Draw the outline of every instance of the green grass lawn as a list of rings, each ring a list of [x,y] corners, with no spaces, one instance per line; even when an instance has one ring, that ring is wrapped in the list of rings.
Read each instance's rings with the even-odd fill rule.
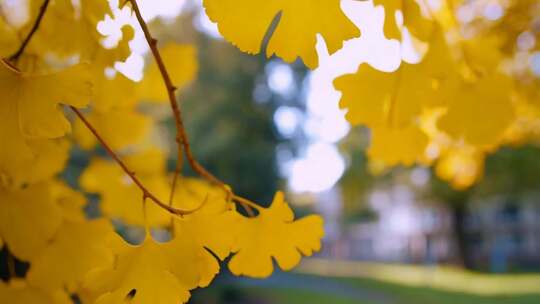
[[[433,289],[403,286],[385,283],[364,279],[347,279],[342,283],[352,286],[357,286],[364,290],[376,291],[388,295],[389,301],[380,303],[397,304],[540,304],[540,294],[501,296],[491,297],[441,291]],[[334,304],[379,304],[376,302],[364,301],[356,299],[352,299],[345,296],[328,294],[311,291],[283,288],[271,288],[267,289],[259,288],[242,289],[251,297],[259,297],[266,300],[264,303],[297,304],[307,303]]]
[[[384,293],[391,295],[395,300],[395,304],[540,304],[540,285],[538,294],[531,294],[504,296],[483,296],[452,292],[443,291],[430,288],[412,287],[387,283],[366,279],[338,279],[349,285]]]
[[[268,284],[263,281],[254,285],[242,283],[237,285],[236,280],[231,280],[209,289],[196,296],[192,303],[239,304],[301,304],[305,303],[314,304],[540,304],[540,285],[538,294],[519,294],[508,296],[483,296],[423,287],[415,287],[363,278],[339,278],[319,277],[315,275],[295,274],[285,274],[272,279]],[[300,286],[295,286],[295,282],[301,282]]]
[[[540,304],[540,274],[490,274],[473,272],[453,267],[428,267],[420,265],[390,264],[350,261],[338,261],[318,259],[311,259],[306,261],[293,272],[286,273],[277,271],[270,278],[263,280],[240,278],[224,274],[213,287],[195,293],[192,304],[272,304],[276,303],[283,304],[399,304]]]

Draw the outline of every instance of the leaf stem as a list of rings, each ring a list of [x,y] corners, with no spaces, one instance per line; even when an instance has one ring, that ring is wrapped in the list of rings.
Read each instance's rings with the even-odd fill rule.
[[[23,54],[25,49],[33,36],[37,31],[46,12],[50,2],[50,0],[44,0],[42,5],[41,6],[37,17],[30,31],[23,41],[21,45],[17,51],[9,57],[9,60],[15,61]]]
[[[174,208],[166,204],[161,201],[146,188],[136,175],[136,173],[130,170],[127,166],[120,158],[105,141],[98,132],[79,110],[73,106],[69,106],[74,113],[78,116],[85,125],[92,133],[101,144],[110,156],[112,158],[116,161],[123,170],[131,179],[138,187],[143,193],[143,202],[148,198],[157,205],[172,214],[181,216],[190,214],[200,209],[204,204],[204,203],[198,207],[192,210],[185,210]]]
[[[252,208],[259,211],[263,208],[262,207],[253,202],[249,200],[234,194],[233,193],[232,198],[233,200],[238,202],[242,204],[245,208],[247,213],[251,216],[254,216],[253,210],[250,208]]]
[[[395,73],[397,73],[394,83],[390,98],[387,105],[386,114],[386,121],[389,127],[393,128],[397,126],[396,117],[397,113],[398,99],[399,92],[401,88],[401,84],[403,71],[403,64],[401,64],[399,68]],[[401,53],[401,44],[400,46],[400,55]]]

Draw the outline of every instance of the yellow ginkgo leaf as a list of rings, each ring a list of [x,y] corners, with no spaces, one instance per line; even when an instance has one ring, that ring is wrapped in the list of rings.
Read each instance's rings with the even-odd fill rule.
[[[400,127],[409,125],[414,122],[422,111],[427,108],[443,104],[448,101],[446,83],[455,76],[448,50],[442,39],[438,39],[430,48],[424,59],[418,64],[408,64],[403,62],[397,71],[390,73],[377,70],[366,64],[361,65],[356,73],[340,76],[334,80],[334,87],[343,93],[340,102],[340,107],[348,109],[346,119],[354,125],[363,124],[369,127],[391,126]]]
[[[74,292],[77,290],[88,271],[98,267],[102,267],[112,262],[112,253],[107,246],[107,238],[113,231],[112,227],[108,221],[103,219],[87,221],[74,221],[66,220],[44,250],[40,251],[31,261],[31,265],[27,277],[28,282],[33,286],[52,291],[57,290],[65,289],[70,292]]]
[[[503,59],[503,55],[501,51],[501,37],[491,35],[490,36],[478,37],[472,40],[467,40],[462,42],[464,56],[467,58],[466,63],[472,67],[476,71],[482,71],[485,73],[490,73],[497,69]]]
[[[116,240],[115,251],[115,263],[107,267],[94,270],[87,277],[85,288],[96,294],[100,294],[95,302],[96,304],[121,303],[127,299],[132,304],[145,304],[150,303],[171,304],[186,303],[190,296],[190,290],[200,285],[202,276],[199,265],[208,266],[208,258],[213,259],[217,266],[215,259],[207,252],[203,255],[204,247],[194,250],[195,246],[189,238],[183,238],[168,243],[160,244],[153,240],[148,232],[146,238],[140,246],[131,246],[120,240]]]
[[[122,170],[115,162],[98,159],[92,161],[83,173],[80,180],[82,188],[86,191],[101,194],[100,208],[102,212],[109,217],[122,219],[126,224],[138,225],[161,226],[170,224],[170,214],[166,211],[152,203],[146,203],[143,209],[142,192]],[[140,154],[135,154],[125,158],[126,162],[149,191],[164,202],[168,200],[170,190],[169,181],[166,175],[165,164],[165,156],[159,150],[150,150]]]
[[[0,58],[4,58],[10,56],[16,51],[19,46],[19,40],[16,31],[7,24],[2,16],[0,16]]]
[[[130,108],[108,110],[107,112],[94,111],[86,115],[86,118],[99,133],[102,137],[113,150],[118,150],[140,143],[145,137],[149,130],[151,121],[150,118]],[[74,122],[73,131],[75,137],[80,146],[84,149],[93,149],[98,142],[96,138],[80,120]]]
[[[451,184],[455,189],[462,190],[468,188],[482,178],[484,171],[485,154],[477,149],[465,146],[463,147],[452,147],[446,150],[440,157],[436,165],[435,170],[437,176]]]
[[[166,252],[172,260],[179,260],[178,267],[171,268],[170,272],[180,279],[184,286],[187,286],[189,290],[199,287],[207,287],[218,273],[220,269],[219,264],[215,257],[206,249],[201,241],[203,237],[196,235],[197,231],[195,229],[187,230],[181,228],[178,224],[177,218],[174,222],[174,239],[166,244]],[[197,225],[189,224],[193,229]]]
[[[59,141],[50,141],[43,139],[63,136],[71,128],[69,123],[63,115],[60,103],[82,107],[89,101],[91,85],[87,65],[78,65],[58,73],[33,75],[19,72],[3,61],[0,64],[0,93],[7,102],[0,103],[0,119],[3,123],[0,133],[3,145],[11,148],[7,149],[0,149],[0,183],[7,184],[17,187],[24,183],[34,183],[50,177],[62,169],[68,156],[69,143]]]
[[[131,52],[129,44],[134,37],[135,33],[133,28],[129,25],[123,25],[121,29],[122,37],[115,46],[106,48],[99,42],[103,39],[100,38],[94,52],[83,52],[80,60],[92,62],[93,69],[97,71],[99,70],[103,71],[103,68],[113,68],[116,62],[121,62],[126,60],[130,56]],[[87,3],[98,2],[100,1],[90,1],[86,0]]]
[[[61,139],[57,140],[41,139],[24,140],[23,138],[10,137],[12,138],[10,149],[0,149],[0,185],[6,187],[17,188],[25,184],[31,184],[43,181],[49,179],[61,171],[64,167],[69,155],[70,144],[67,140]],[[0,112],[0,119],[4,116]],[[3,130],[0,130],[1,135]]]
[[[396,14],[398,11],[401,13],[403,25],[417,38],[423,40],[427,40],[433,29],[433,24],[431,20],[425,18],[422,14],[419,6],[416,0],[374,0],[373,2],[375,6],[382,5],[385,10],[384,33],[387,38],[401,40],[402,36],[402,30],[397,23]]]
[[[42,304],[69,304],[73,303],[66,291],[58,290],[51,292],[44,291],[40,289],[30,285],[25,281],[21,279],[13,279],[7,283],[0,281],[0,303],[19,304],[33,304],[37,303]]]
[[[179,208],[187,210],[195,209],[201,205],[201,202],[207,201],[212,203],[204,204],[202,211],[212,213],[217,213],[229,209],[230,205],[226,201],[226,197],[227,193],[221,187],[214,185],[203,179],[187,177],[180,177],[177,183],[177,186],[175,190],[174,205]]]
[[[407,166],[413,165],[415,163],[422,161],[428,142],[428,137],[422,130],[412,125],[401,128],[394,128],[384,127],[372,128],[372,138],[368,153],[370,160],[377,160],[382,162],[387,166],[392,166],[400,164]]]
[[[4,240],[12,253],[20,259],[25,260],[29,259],[39,252],[39,250],[45,247],[48,242],[56,232],[62,221],[62,212],[60,208],[56,203],[50,191],[48,183],[40,183],[18,190],[7,190],[0,187],[0,235]]]
[[[92,101],[91,105],[94,110],[104,113],[116,109],[131,109],[137,104],[136,88],[138,84],[117,71],[116,75],[112,78],[107,77],[103,69],[99,69],[94,72],[95,83]]]
[[[50,185],[51,194],[58,205],[61,209],[63,214],[64,219],[72,221],[82,221],[86,219],[85,213],[83,209],[86,205],[86,200],[85,196],[81,193],[71,188],[63,182],[57,181],[53,181]]]
[[[477,146],[486,146],[497,144],[500,140],[503,134],[510,125],[515,117],[515,112],[510,97],[512,93],[512,80],[506,76],[499,74],[492,74],[472,83],[463,83],[461,88],[455,93],[455,97],[449,105],[449,110],[439,119],[438,126],[440,129],[456,139],[464,139],[467,143]],[[485,111],[489,108],[489,112]]]
[[[198,69],[197,56],[195,47],[191,45],[174,44],[172,43],[160,48],[160,53],[169,73],[172,83],[177,89],[181,89],[195,79]],[[137,94],[138,98],[145,101],[164,102],[168,102],[168,94],[162,77],[159,68],[153,60],[145,70],[143,80],[137,87]]]
[[[91,86],[89,66],[85,64],[76,65],[57,73],[49,74],[28,74],[16,70],[3,60],[0,64],[0,94],[7,105],[0,106],[0,115],[13,115],[5,124],[8,129],[4,132],[0,131],[1,137],[7,141],[14,141],[12,137],[43,138],[55,138],[60,137],[70,131],[70,124],[64,116],[60,104],[83,107],[88,103],[91,95]]]
[[[341,76],[334,81],[335,88],[343,93],[340,103],[341,108],[349,109],[346,115],[347,120],[355,125],[360,124],[374,127],[394,125],[399,127],[411,124],[424,108],[435,106],[440,99],[436,96],[436,90],[432,85],[432,79],[422,71],[424,62],[414,66],[403,62],[398,71],[391,73],[379,71],[366,64],[361,65],[357,73]]]
[[[210,19],[218,24],[220,33],[229,41],[245,52],[256,54],[260,52],[263,40],[276,16],[280,16],[278,23],[270,38],[266,52],[268,57],[274,54],[290,63],[300,56],[307,67],[316,68],[318,64],[318,56],[315,48],[318,33],[324,38],[330,55],[342,47],[343,41],[360,36],[360,31],[347,17],[341,9],[339,0],[326,0],[314,2],[310,0],[254,0],[204,0],[203,4]]]
[[[202,208],[196,212],[182,217],[175,220],[175,232],[178,238],[192,238],[201,247],[207,248],[222,260],[226,258],[231,252],[236,230],[235,225],[236,216],[234,205],[226,200],[226,192],[221,188],[210,184],[204,180],[193,178],[183,178],[178,181],[178,186],[175,192],[174,206],[188,210],[194,209],[203,204]]]
[[[309,256],[315,251],[320,250],[323,233],[323,221],[321,217],[316,215],[311,215],[295,221],[293,212],[285,201],[283,193],[277,191],[271,206],[267,209],[261,209],[257,217],[248,218],[238,215],[237,224],[239,229],[234,249],[235,253],[230,260],[228,266],[233,274],[261,278],[268,277],[273,271],[273,265],[272,258],[274,258],[281,269],[290,270],[300,262],[301,255]]]
[[[108,1],[104,0],[81,0],[76,3],[70,0],[57,0],[52,2],[48,5],[46,18],[42,19],[39,29],[30,42],[28,49],[33,52],[42,55],[52,52],[56,55],[63,58],[71,56],[78,55],[83,60],[87,60],[94,59],[94,56],[105,48],[100,44],[104,37],[97,31],[97,24],[104,19],[106,15],[112,15]],[[31,0],[31,7],[32,19],[34,21],[44,1],[38,0]],[[115,60],[122,60],[126,58],[118,58]]]

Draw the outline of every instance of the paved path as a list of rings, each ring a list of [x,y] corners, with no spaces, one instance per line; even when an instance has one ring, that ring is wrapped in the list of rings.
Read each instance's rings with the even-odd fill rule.
[[[340,282],[329,278],[313,276],[308,276],[291,273],[279,272],[275,272],[270,278],[263,280],[258,280],[246,278],[234,278],[234,284],[242,286],[251,287],[286,288],[290,288],[307,291],[311,291],[315,293],[322,293],[349,299],[354,300],[362,301],[375,304],[392,304],[396,303],[392,296],[384,293],[350,285],[345,282]]]

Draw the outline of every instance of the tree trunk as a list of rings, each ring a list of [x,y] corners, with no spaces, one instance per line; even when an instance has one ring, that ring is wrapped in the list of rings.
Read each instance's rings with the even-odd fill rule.
[[[466,218],[467,214],[466,201],[456,202],[452,204],[453,220],[453,228],[456,239],[457,247],[458,260],[464,268],[472,270],[475,268],[474,262],[472,261],[470,245],[470,241],[466,229]]]

